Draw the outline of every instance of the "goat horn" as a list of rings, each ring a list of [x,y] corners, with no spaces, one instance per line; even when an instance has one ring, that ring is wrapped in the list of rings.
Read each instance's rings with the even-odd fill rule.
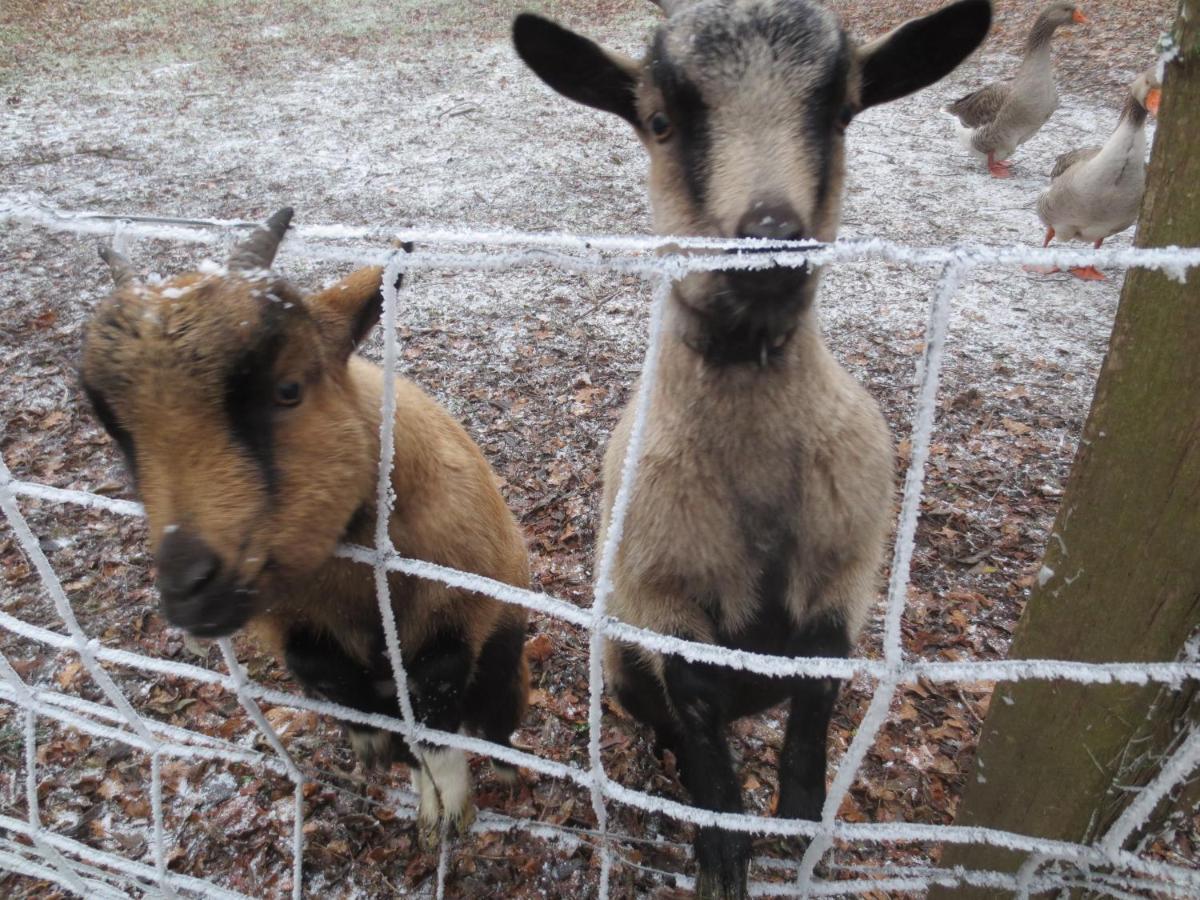
[[[99,250],[99,256],[109,267],[112,277],[117,288],[121,289],[137,283],[137,279],[130,262],[123,254],[111,247],[101,246]]]
[[[258,269],[270,269],[280,243],[287,230],[293,215],[293,209],[288,206],[275,212],[267,221],[265,226],[257,228],[246,240],[236,246],[231,253],[228,266],[231,271],[250,271]]]

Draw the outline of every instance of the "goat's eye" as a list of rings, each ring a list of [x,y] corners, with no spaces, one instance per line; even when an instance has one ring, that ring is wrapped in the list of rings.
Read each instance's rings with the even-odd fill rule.
[[[836,129],[840,132],[844,132],[854,117],[855,111],[852,106],[846,104],[839,111],[835,125]]]
[[[673,132],[673,127],[669,118],[663,112],[657,112],[649,119],[649,126],[657,141],[662,142],[670,138]]]
[[[301,401],[302,393],[301,385],[298,381],[285,379],[276,383],[274,391],[274,401],[277,405],[290,407],[298,405]]]

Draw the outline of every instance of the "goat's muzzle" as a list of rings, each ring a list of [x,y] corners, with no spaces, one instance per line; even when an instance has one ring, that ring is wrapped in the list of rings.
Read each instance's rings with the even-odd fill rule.
[[[254,592],[236,582],[236,577],[223,572],[221,560],[202,538],[189,531],[176,528],[165,535],[159,546],[156,558],[158,572],[157,581],[163,614],[170,623],[198,637],[210,638],[228,636],[243,626],[251,617],[254,607]]]
[[[806,266],[788,266],[773,264],[765,268],[727,271],[726,277],[730,290],[748,307],[788,305],[800,298],[808,282],[808,270]],[[780,242],[804,240],[808,235],[803,219],[789,204],[757,201],[750,205],[737,224],[736,237],[740,239],[757,239],[763,242],[762,248],[748,248],[729,251],[737,255],[754,255],[783,252]]]

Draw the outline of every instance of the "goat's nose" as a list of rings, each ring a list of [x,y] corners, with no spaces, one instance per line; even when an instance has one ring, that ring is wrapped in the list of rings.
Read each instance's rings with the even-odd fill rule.
[[[756,238],[772,240],[801,240],[806,234],[801,218],[792,207],[786,204],[759,201],[752,204],[739,221],[736,236],[740,238]]]
[[[158,570],[157,585],[163,599],[168,606],[185,601],[199,593],[217,575],[220,565],[219,558],[203,539],[191,532],[174,527],[165,534],[158,549],[156,561]]]

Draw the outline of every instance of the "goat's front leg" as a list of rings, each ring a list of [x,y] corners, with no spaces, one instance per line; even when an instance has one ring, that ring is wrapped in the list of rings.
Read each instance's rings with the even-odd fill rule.
[[[414,717],[429,728],[456,733],[461,726],[465,693],[472,671],[474,656],[464,637],[454,633],[440,633],[414,657],[408,669]],[[464,750],[443,747],[423,747],[418,755],[419,763],[413,767],[413,779],[419,795],[417,834],[419,844],[425,849],[435,849],[441,838],[441,824],[444,818],[452,833],[464,833],[475,818],[470,771]]]
[[[743,803],[725,732],[725,722],[730,684],[729,672],[719,667],[692,663],[671,655],[664,662],[664,678],[669,699],[681,722],[677,751],[681,779],[698,807],[720,812],[743,812]],[[750,836],[743,832],[732,832],[710,827],[700,827],[695,842],[695,852],[698,866],[697,895],[702,900],[739,900],[747,896],[747,872],[750,850]]]
[[[793,684],[790,709],[783,748],[779,763],[780,792],[777,813],[778,817],[819,820],[826,796],[827,739],[829,723],[841,683],[837,678],[796,678]],[[789,642],[788,653],[794,656],[843,658],[848,655],[850,642],[846,627],[837,617],[827,616],[807,625]]]
[[[288,632],[284,648],[285,662],[290,672],[307,692],[329,701],[364,712],[395,716],[397,712],[395,686],[390,670],[363,664],[352,658],[336,638],[323,631],[303,626],[294,626]],[[392,732],[344,722],[349,739],[357,757],[365,769],[387,768],[393,761],[397,747],[403,752],[403,745]]]

